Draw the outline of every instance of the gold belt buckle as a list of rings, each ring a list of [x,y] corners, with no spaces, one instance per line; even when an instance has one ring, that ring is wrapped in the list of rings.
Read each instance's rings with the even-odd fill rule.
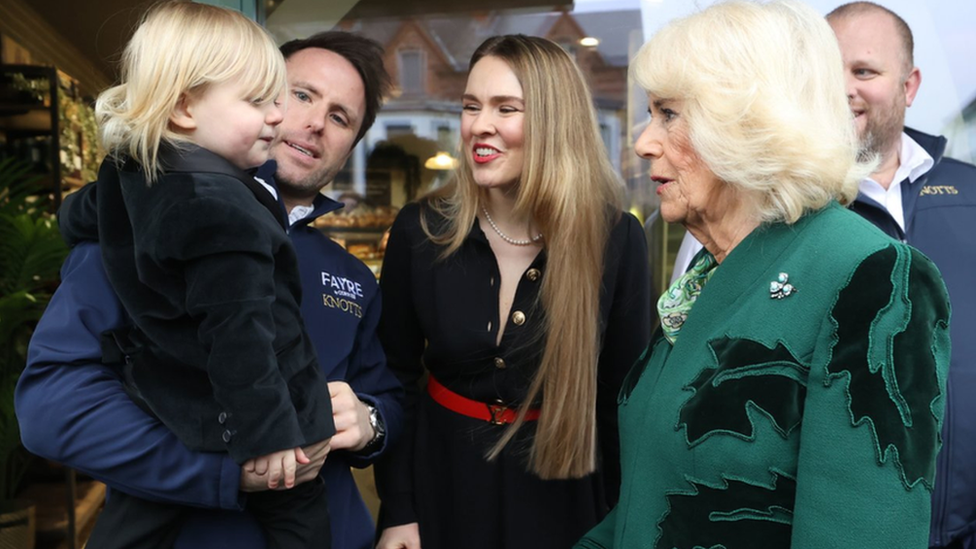
[[[501,416],[510,408],[499,400],[493,404],[486,404],[487,407],[491,416],[490,423],[494,425],[504,425],[505,423]]]

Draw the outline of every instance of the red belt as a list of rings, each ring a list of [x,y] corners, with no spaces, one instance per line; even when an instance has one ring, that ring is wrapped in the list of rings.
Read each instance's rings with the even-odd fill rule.
[[[518,414],[519,410],[500,403],[490,404],[469,399],[454,392],[444,386],[431,375],[428,382],[428,392],[432,399],[442,406],[456,413],[473,418],[489,422],[496,425],[509,424],[514,423]],[[540,409],[528,409],[525,415],[525,421],[533,421],[538,419],[540,415]]]

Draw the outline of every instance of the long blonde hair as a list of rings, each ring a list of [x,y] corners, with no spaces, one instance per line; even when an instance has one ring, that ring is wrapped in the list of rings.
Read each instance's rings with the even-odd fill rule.
[[[596,470],[596,420],[597,364],[600,351],[600,299],[605,252],[611,228],[619,216],[623,188],[610,163],[599,130],[590,92],[577,65],[562,47],[546,39],[517,35],[491,37],[474,52],[469,67],[488,55],[505,61],[521,82],[525,104],[524,132],[525,158],[513,214],[532,219],[545,236],[547,266],[539,298],[545,314],[545,347],[537,374],[531,384],[516,422],[509,427],[487,457],[496,458],[523,423],[526,409],[542,394],[541,413],[530,455],[530,468],[543,479],[578,478]],[[469,157],[464,153],[451,183],[427,197],[428,206],[447,220],[436,235],[421,217],[424,229],[433,242],[445,246],[442,258],[458,251],[471,228],[484,195],[473,179]]]
[[[253,84],[246,98],[261,104],[275,100],[286,88],[285,64],[281,54],[265,30],[238,12],[210,5],[187,2],[168,2],[156,6],[148,12],[124,50],[121,69],[121,83],[101,93],[96,103],[96,115],[103,145],[114,157],[130,156],[143,166],[148,182],[152,183],[160,172],[158,149],[164,143],[177,144],[188,140],[170,127],[170,118],[182,95],[204,93],[209,86],[235,80]]]

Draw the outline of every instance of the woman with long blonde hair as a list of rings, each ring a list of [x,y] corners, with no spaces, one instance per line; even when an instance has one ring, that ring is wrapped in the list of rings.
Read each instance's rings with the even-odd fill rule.
[[[622,378],[649,341],[649,279],[645,240],[637,219],[621,212],[621,185],[608,160],[599,132],[590,93],[576,64],[563,48],[545,39],[516,35],[489,38],[473,55],[463,102],[460,166],[450,184],[402,210],[391,232],[381,281],[384,303],[380,332],[390,365],[407,385],[412,421],[400,446],[378,468],[378,484],[382,500],[380,548],[565,548],[605,514],[617,496],[615,400]],[[418,385],[426,370],[426,390]]]

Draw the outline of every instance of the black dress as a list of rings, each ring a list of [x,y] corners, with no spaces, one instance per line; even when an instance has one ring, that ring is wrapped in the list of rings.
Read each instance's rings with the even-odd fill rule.
[[[622,379],[649,342],[650,296],[646,242],[639,223],[630,214],[622,214],[611,232],[606,255],[600,316],[602,343],[598,372],[599,471],[580,480],[543,481],[528,471],[528,453],[536,424],[529,421],[498,458],[490,463],[484,457],[506,428],[453,412],[432,401],[423,388],[425,369],[449,389],[472,400],[520,405],[538,367],[543,347],[543,312],[536,302],[547,265],[544,250],[530,265],[518,285],[510,314],[523,313],[525,322],[508,321],[500,346],[497,341],[500,276],[495,256],[476,221],[460,250],[445,260],[437,259],[442,248],[430,242],[420,226],[421,205],[410,204],[401,211],[391,231],[381,279],[383,306],[380,334],[391,367],[400,377],[409,392],[407,428],[399,445],[377,465],[377,484],[383,502],[379,528],[419,521],[424,549],[568,548],[607,513],[618,497],[619,477],[616,402]],[[426,208],[422,209],[432,227],[444,222]]]

